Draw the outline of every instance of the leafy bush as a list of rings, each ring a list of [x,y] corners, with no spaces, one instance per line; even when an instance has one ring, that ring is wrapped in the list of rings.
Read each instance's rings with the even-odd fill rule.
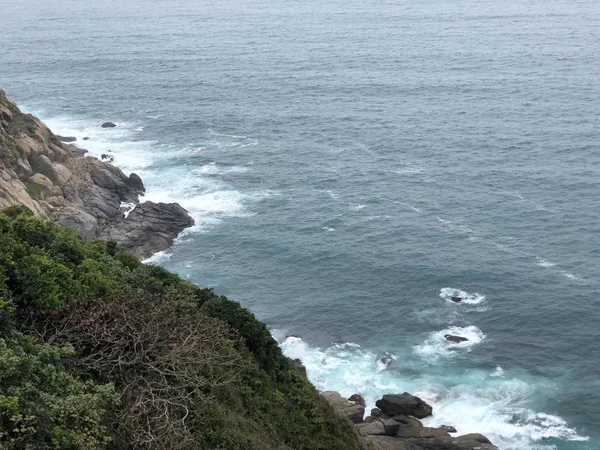
[[[86,240],[75,233],[32,216],[26,208],[10,208],[0,213],[0,449],[138,449],[311,450],[351,450],[357,447],[351,424],[338,418],[310,383],[282,353],[264,325],[240,305],[186,281],[158,266],[144,265],[114,243]]]

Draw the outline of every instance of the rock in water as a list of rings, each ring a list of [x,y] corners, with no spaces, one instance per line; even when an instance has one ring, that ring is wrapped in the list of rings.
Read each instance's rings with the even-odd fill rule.
[[[54,135],[62,142],[73,142],[77,141],[77,137],[67,136]]]
[[[432,414],[432,407],[418,397],[405,392],[402,394],[390,394],[384,395],[382,399],[376,401],[376,406],[383,412],[391,416],[400,414],[403,415],[412,415],[418,418],[423,418]]]
[[[102,128],[113,128],[118,126],[115,123],[111,122],[106,122],[101,125]]]
[[[464,342],[469,340],[469,339],[465,337],[447,334],[443,336],[447,341],[455,343],[459,343]]]
[[[456,303],[461,303],[463,299],[462,298],[462,297],[455,296],[451,298],[451,302],[452,301]]]
[[[111,240],[115,241],[142,259],[150,257],[154,253],[166,250],[172,245],[174,239],[185,229],[194,225],[194,221],[183,207],[175,203],[156,203],[148,201],[136,206],[126,218],[119,222],[109,224],[99,235],[99,239]]]

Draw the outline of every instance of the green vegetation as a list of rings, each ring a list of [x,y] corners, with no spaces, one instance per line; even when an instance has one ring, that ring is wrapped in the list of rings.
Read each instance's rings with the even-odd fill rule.
[[[42,186],[36,183],[27,183],[26,187],[27,191],[31,198],[38,200],[42,199],[43,190]]]
[[[338,418],[290,360],[283,356],[265,326],[239,304],[185,281],[160,267],[142,264],[114,243],[86,240],[75,233],[34,217],[25,207],[13,207],[0,212],[0,449],[218,449],[235,450],[334,449],[358,449],[352,425]]]

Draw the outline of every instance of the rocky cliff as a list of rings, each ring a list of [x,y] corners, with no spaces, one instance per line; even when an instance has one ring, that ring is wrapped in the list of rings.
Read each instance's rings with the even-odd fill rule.
[[[167,249],[182,230],[194,224],[193,220],[180,205],[148,202],[139,203],[145,191],[142,181],[136,174],[126,175],[116,166],[92,157],[84,156],[85,151],[73,145],[65,144],[34,116],[22,113],[14,102],[6,98],[5,93],[0,90],[0,209],[14,205],[24,205],[37,215],[78,230],[85,237],[115,241],[142,259],[156,252]],[[122,207],[123,203],[134,203],[134,209],[127,215]]]

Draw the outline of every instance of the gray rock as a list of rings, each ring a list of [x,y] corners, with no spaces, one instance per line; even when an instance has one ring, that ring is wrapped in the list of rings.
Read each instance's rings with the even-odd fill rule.
[[[416,444],[406,440],[394,438],[393,437],[378,435],[370,435],[366,436],[367,448],[370,450],[424,450]]]
[[[449,433],[456,433],[457,431],[455,427],[446,425],[441,425],[439,428],[448,432]]]
[[[364,399],[361,395],[357,394],[354,394],[348,398],[348,400],[356,403],[364,407],[366,407],[366,403]]]
[[[135,173],[131,173],[126,183],[130,187],[135,190],[140,194],[145,192],[145,188],[141,178],[136,174]]]
[[[114,123],[110,122],[106,122],[101,125],[102,128],[113,128],[118,126]]]
[[[364,406],[359,405],[344,398],[336,391],[325,391],[320,393],[332,406],[338,415],[347,418],[353,422],[358,423],[362,422],[365,410]]]
[[[383,426],[384,424],[385,435],[390,436],[396,437],[398,433],[400,428],[400,424],[398,422],[391,419],[384,419],[386,420],[382,420]]]
[[[85,140],[89,140],[91,138],[87,137],[84,137],[81,139]]]
[[[120,221],[108,224],[97,236],[102,239],[115,241],[142,259],[150,257],[154,253],[168,249],[172,244],[174,239],[185,229],[193,225],[194,221],[189,215],[187,211],[178,204],[174,203],[155,203],[147,201],[136,206],[126,218]],[[119,215],[123,213],[119,210]]]
[[[77,139],[76,137],[68,136],[54,135],[62,142],[73,142],[77,141]]]
[[[66,147],[67,148],[71,151],[72,155],[76,157],[84,156],[88,151],[75,145],[71,144],[67,144]]]
[[[432,408],[419,398],[406,392],[402,394],[390,394],[384,395],[382,399],[376,401],[376,405],[383,412],[392,416],[397,414],[406,415],[414,415],[415,417],[422,418],[426,417],[431,414]]]
[[[63,211],[55,213],[53,217],[54,221],[63,226],[75,229],[87,238],[92,238],[96,237],[96,232],[98,227],[98,223],[95,217],[84,211],[75,209],[70,211]]]
[[[360,423],[356,425],[357,430],[363,435],[385,435],[385,427],[383,423],[378,420],[370,422],[366,422]]]

